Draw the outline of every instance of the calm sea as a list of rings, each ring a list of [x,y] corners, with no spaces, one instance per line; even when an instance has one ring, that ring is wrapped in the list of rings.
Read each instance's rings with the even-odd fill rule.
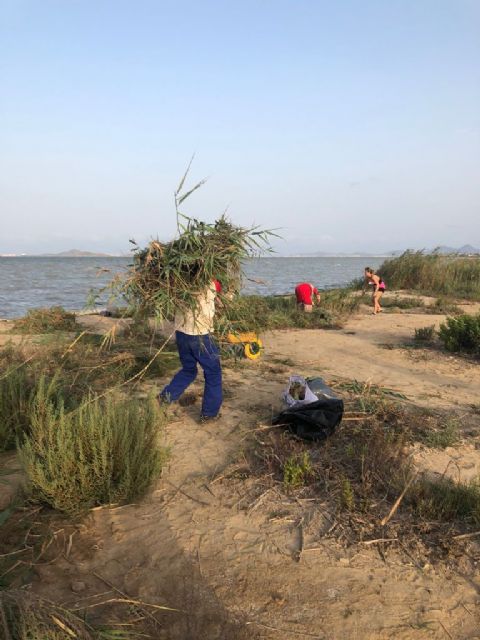
[[[30,308],[60,305],[69,310],[81,310],[85,308],[90,291],[102,288],[118,273],[123,272],[129,263],[129,258],[107,258],[15,257],[0,257],[0,318],[19,317]],[[264,295],[290,293],[298,282],[307,281],[314,283],[320,290],[348,284],[353,279],[362,275],[364,266],[368,265],[377,268],[384,259],[376,257],[366,258],[326,257],[304,258],[262,258],[249,260],[245,266],[244,292]],[[108,301],[105,295],[98,300],[97,307],[104,307]]]

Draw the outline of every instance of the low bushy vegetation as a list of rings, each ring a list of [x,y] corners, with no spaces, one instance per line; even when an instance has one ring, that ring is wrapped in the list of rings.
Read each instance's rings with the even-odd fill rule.
[[[426,307],[425,308],[425,312],[431,314],[454,315],[461,314],[462,312],[459,306],[447,298],[441,297],[436,299],[434,303]]]
[[[41,334],[59,331],[75,331],[79,328],[76,326],[75,315],[66,311],[61,305],[48,308],[39,308],[29,310],[24,317],[15,320],[13,327],[13,332],[17,333],[34,334]]]
[[[446,349],[453,352],[463,352],[474,355],[480,355],[480,314],[474,315],[469,315],[465,314],[454,318],[452,317],[447,318],[446,322],[441,324],[439,332],[439,336]]]
[[[477,482],[459,483],[444,477],[438,479],[418,472],[413,463],[410,453],[411,442],[418,441],[429,447],[442,448],[453,445],[458,439],[458,420],[450,415],[415,408],[395,400],[391,391],[353,381],[336,384],[335,388],[342,392],[347,408],[347,416],[334,435],[321,444],[314,444],[302,441],[281,430],[272,430],[258,440],[252,465],[256,473],[264,474],[265,482],[274,480],[276,491],[281,483],[288,492],[307,500],[316,499],[329,506],[349,529],[350,533],[362,539],[367,533],[372,538],[386,536],[381,524],[398,498],[402,494],[402,502],[395,516],[394,526],[408,527],[413,516],[437,523],[456,523],[456,527],[477,526],[480,522],[480,486]]]
[[[4,451],[15,446],[16,437],[25,431],[28,424],[28,414],[31,392],[31,386],[25,368],[20,368],[3,371],[0,375],[0,451]]]
[[[393,297],[387,296],[382,296],[381,303],[382,307],[387,308],[411,309],[418,308],[422,308],[426,306],[422,298],[414,297],[403,297],[396,295]]]
[[[294,296],[240,296],[232,304],[228,310],[228,323],[236,332],[247,331],[258,331],[294,328],[333,328],[341,325],[344,320],[359,308],[360,300],[350,289],[338,289],[321,292],[321,303],[313,307],[312,313],[306,313],[299,309]],[[225,318],[220,315],[217,321],[220,326],[220,333],[223,333],[221,325]]]
[[[19,589],[0,590],[0,632],[2,640],[132,640],[139,637],[148,637],[130,630],[134,623],[129,621],[128,625],[110,626],[106,627],[90,624],[85,616],[36,595],[28,591]],[[124,626],[129,626],[127,631]]]
[[[40,385],[32,405],[29,429],[20,446],[19,455],[26,474],[32,496],[37,500],[70,515],[78,514],[93,506],[121,501],[127,501],[143,493],[160,472],[165,453],[158,444],[159,430],[162,419],[154,399],[143,401],[131,399],[125,400],[108,397],[102,400],[87,397],[75,410],[67,412],[61,403],[57,406],[52,402],[44,385]]]
[[[28,429],[30,405],[40,380],[50,388],[52,397],[61,398],[66,409],[71,410],[78,406],[86,395],[101,393],[108,389],[122,385],[148,367],[145,373],[146,377],[159,376],[178,367],[178,354],[170,349],[165,349],[151,362],[156,350],[165,342],[162,336],[140,331],[119,336],[107,346],[102,346],[102,336],[84,334],[74,344],[70,340],[58,339],[53,343],[35,346],[35,351],[30,347],[7,347],[0,351],[0,451],[15,447],[16,439]]]
[[[436,479],[423,478],[413,485],[408,496],[409,500],[417,514],[423,518],[444,521],[462,520],[476,526],[480,525],[480,485],[478,481],[464,482],[457,482],[447,477]]]
[[[435,329],[435,325],[430,325],[432,326],[427,326],[414,329],[414,341],[419,344],[430,344],[434,341],[436,333]]]
[[[400,256],[386,260],[378,270],[387,283],[390,289],[405,289],[430,294],[477,300],[480,299],[480,258],[476,257],[446,256],[434,253],[426,254],[421,251],[407,251]]]

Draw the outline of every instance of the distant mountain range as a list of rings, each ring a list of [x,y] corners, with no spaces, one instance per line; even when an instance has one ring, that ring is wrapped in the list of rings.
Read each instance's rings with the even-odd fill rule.
[[[366,257],[373,257],[384,258],[395,257],[404,253],[405,249],[374,253],[372,252],[352,252],[348,253],[342,252],[323,252],[321,251],[308,253],[292,254],[288,256],[277,255],[271,257]],[[84,257],[131,257],[131,253],[115,254],[111,254],[99,252],[84,251],[75,249],[70,250],[57,253],[33,254],[0,254],[0,257],[32,256],[73,258]],[[435,252],[444,255],[452,254],[463,255],[480,255],[480,249],[468,244],[459,248],[455,248],[447,246],[440,246],[430,250],[424,250],[427,255]]]
[[[292,257],[385,257],[385,258],[398,256],[404,253],[406,249],[374,253],[358,252],[345,253],[337,252],[317,252],[297,254],[297,256],[289,256]],[[452,254],[463,255],[480,255],[480,249],[468,244],[459,248],[455,248],[447,246],[440,246],[430,250],[423,250],[427,254],[438,253],[442,255],[448,255]]]
[[[57,253],[52,253],[42,254],[43,256],[60,257],[114,257],[110,254],[98,252],[83,251],[76,249],[72,249],[70,250]]]
[[[459,248],[456,248],[442,245],[431,250],[425,250],[426,254],[437,253],[443,255],[449,255],[453,254],[460,255],[480,255],[480,249],[477,248],[471,245],[467,244]],[[389,255],[393,256],[397,256],[402,254],[406,250],[396,250],[389,253]]]

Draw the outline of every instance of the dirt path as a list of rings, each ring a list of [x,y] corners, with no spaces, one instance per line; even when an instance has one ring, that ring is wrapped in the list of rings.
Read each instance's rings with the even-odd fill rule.
[[[324,534],[333,526],[320,504],[301,504],[270,490],[252,501],[250,479],[232,484],[224,475],[232,463],[241,475],[242,453],[259,418],[278,408],[280,395],[290,372],[317,372],[329,379],[336,377],[354,378],[397,389],[413,400],[431,405],[463,408],[479,399],[480,377],[477,365],[446,356],[419,357],[419,352],[383,348],[383,344],[398,345],[410,339],[414,328],[439,321],[441,317],[387,314],[353,318],[342,331],[283,331],[265,336],[266,354],[262,362],[225,369],[226,400],[221,421],[200,426],[197,421],[198,406],[176,409],[164,437],[172,452],[169,464],[153,493],[137,505],[93,510],[75,533],[70,552],[39,568],[32,588],[55,601],[80,606],[119,595],[107,583],[133,598],[182,610],[155,614],[162,623],[153,636],[164,640],[230,640],[253,638],[288,640],[303,638],[376,640],[469,639],[480,638],[480,582],[475,564],[462,558],[456,566],[419,564],[399,549],[382,556],[377,545],[347,547]],[[193,389],[202,392],[198,381]]]
[[[288,372],[274,363],[225,371],[226,383],[231,395],[226,404],[222,420],[202,427],[196,422],[197,406],[179,410],[167,429],[166,440],[172,448],[172,457],[165,473],[151,497],[140,504],[116,509],[100,509],[92,512],[75,541],[69,558],[38,570],[42,581],[34,587],[51,598],[72,603],[80,605],[106,588],[95,572],[131,597],[181,609],[189,612],[160,614],[163,627],[155,637],[176,640],[262,638],[288,640],[297,638],[348,639],[478,639],[480,584],[472,566],[459,566],[455,571],[444,566],[416,565],[400,549],[382,558],[375,546],[345,548],[324,533],[331,526],[327,513],[302,507],[302,555],[298,562],[300,544],[299,507],[293,500],[279,498],[274,491],[252,502],[246,485],[230,483],[221,478],[229,463],[241,461],[241,451],[261,409],[267,413],[272,399],[278,397]],[[80,581],[86,585],[78,597],[71,593],[71,584]]]
[[[411,344],[415,329],[429,325],[439,325],[446,316],[418,314],[399,314],[385,313],[375,316],[365,314],[352,317],[341,331],[314,331],[308,332],[297,330],[275,332],[265,337],[266,351],[280,359],[289,358],[305,369],[314,369],[329,378],[337,376],[367,382],[396,389],[417,403],[429,406],[453,407],[468,407],[478,401],[480,386],[480,368],[477,363],[431,350],[407,348],[399,348]]]

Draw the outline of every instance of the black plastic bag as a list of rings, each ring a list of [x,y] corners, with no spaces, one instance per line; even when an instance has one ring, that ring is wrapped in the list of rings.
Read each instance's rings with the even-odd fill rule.
[[[303,439],[313,441],[323,440],[333,434],[343,417],[344,405],[343,401],[325,384],[321,378],[307,380],[308,386],[318,398],[318,400],[307,404],[300,404],[285,409],[273,419],[273,425],[284,425],[293,433]]]

